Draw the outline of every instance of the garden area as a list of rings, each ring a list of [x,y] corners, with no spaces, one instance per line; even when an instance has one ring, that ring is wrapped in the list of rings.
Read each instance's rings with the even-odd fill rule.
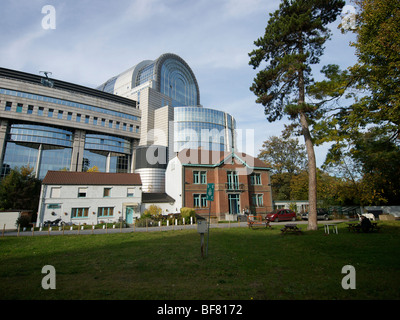
[[[254,229],[233,227],[210,229],[209,251],[206,258],[201,258],[199,233],[192,229],[154,232],[141,232],[83,235],[19,237],[10,236],[0,237],[0,299],[25,300],[79,299],[90,300],[104,299],[171,300],[225,299],[230,300],[284,300],[288,299],[345,300],[353,299],[370,300],[400,299],[400,272],[398,267],[400,263],[400,221],[395,221],[379,222],[381,228],[379,232],[369,233],[349,233],[346,222],[338,225],[338,234],[325,234],[323,225],[316,231],[306,231],[306,225],[299,225],[303,232],[299,235],[281,235],[280,226],[275,224],[271,229],[262,228]],[[54,266],[56,273],[56,290],[44,290],[41,285],[44,275],[40,272],[45,265]],[[341,272],[344,265],[352,265],[356,272],[356,289],[343,290],[341,283],[344,276]]]

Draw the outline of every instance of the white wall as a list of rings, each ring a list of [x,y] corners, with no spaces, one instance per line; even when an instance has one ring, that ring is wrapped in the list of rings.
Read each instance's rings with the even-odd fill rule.
[[[60,217],[65,223],[82,224],[96,224],[101,221],[110,222],[118,222],[119,218],[126,219],[126,206],[133,205],[138,206],[136,214],[140,214],[140,207],[142,195],[141,186],[105,186],[65,185],[61,186],[53,185],[42,185],[42,190],[38,213],[37,226],[47,220],[53,221]],[[72,208],[88,208],[88,216],[80,218],[71,218]],[[114,207],[114,213],[112,217],[98,217],[98,207]],[[82,198],[77,197],[79,188],[87,188],[86,197]],[[52,188],[59,188],[60,192],[59,197],[51,197]],[[134,197],[127,197],[127,188],[134,188]],[[103,197],[104,188],[111,188],[111,192],[109,197]],[[59,204],[59,208],[48,208],[51,205]]]
[[[182,165],[178,158],[176,157],[169,161],[166,171],[165,176],[165,187],[166,193],[170,196],[176,200],[174,206],[179,212],[182,207],[182,201],[183,197],[182,190]]]
[[[0,228],[2,231],[4,227],[5,229],[6,230],[15,229],[17,228],[16,223],[16,222],[20,215],[20,212],[0,212]]]

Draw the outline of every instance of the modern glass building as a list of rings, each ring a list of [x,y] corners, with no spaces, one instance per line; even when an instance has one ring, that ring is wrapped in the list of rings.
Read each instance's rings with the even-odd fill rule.
[[[0,177],[9,173],[12,168],[28,165],[33,168],[37,177],[43,178],[49,170],[86,171],[95,167],[101,172],[139,172],[142,178],[144,192],[165,192],[165,170],[170,158],[184,148],[200,148],[214,150],[230,151],[234,145],[235,121],[232,116],[224,112],[202,107],[200,101],[200,92],[197,80],[192,70],[184,60],[175,54],[166,53],[154,60],[144,60],[122,73],[111,78],[95,89],[41,76],[8,69],[0,68]],[[146,163],[146,154],[157,154],[157,163],[150,162]]]
[[[86,171],[96,166],[99,171],[106,172],[133,172],[132,164],[134,149],[139,142],[141,117],[135,101],[93,89],[57,80],[8,69],[0,68],[0,153],[1,177],[5,176],[15,167],[28,166],[32,167],[37,177],[43,179],[48,170]]]
[[[174,152],[178,152],[186,148],[193,149],[201,148],[203,149],[217,151],[229,151],[233,148],[235,133],[235,119],[227,113],[212,109],[193,107],[179,107],[174,109]]]
[[[204,149],[230,151],[234,145],[235,140],[234,136],[236,126],[234,118],[225,112],[211,109],[203,108],[200,102],[200,93],[198,83],[192,70],[184,60],[175,54],[167,53],[154,60],[145,60],[122,73],[109,79],[97,89],[135,100],[141,112],[141,132],[139,146],[147,149],[141,149],[141,153],[153,150],[150,146],[156,145],[160,147],[160,154],[165,154],[164,165],[159,165],[155,168],[153,163],[144,164],[143,160],[139,162],[135,161],[135,170],[141,174],[143,185],[143,191],[164,192],[165,169],[169,160],[178,152],[184,148],[197,148],[201,147]],[[168,149],[167,154],[163,151],[164,146]]]

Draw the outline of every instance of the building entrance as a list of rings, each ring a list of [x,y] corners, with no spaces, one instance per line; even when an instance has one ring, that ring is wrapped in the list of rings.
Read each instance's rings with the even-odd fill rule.
[[[240,195],[238,194],[230,194],[228,195],[229,207],[229,213],[232,214],[236,214],[240,213]]]

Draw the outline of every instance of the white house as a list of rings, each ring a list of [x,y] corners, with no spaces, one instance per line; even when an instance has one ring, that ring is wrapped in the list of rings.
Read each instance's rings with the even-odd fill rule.
[[[116,222],[124,220],[128,223],[132,223],[134,218],[139,218],[142,199],[142,186],[140,175],[136,173],[115,173],[91,172],[48,171],[42,183],[40,201],[38,211],[37,226],[48,220],[53,221],[60,218],[64,223],[81,224],[97,224],[103,222]]]

